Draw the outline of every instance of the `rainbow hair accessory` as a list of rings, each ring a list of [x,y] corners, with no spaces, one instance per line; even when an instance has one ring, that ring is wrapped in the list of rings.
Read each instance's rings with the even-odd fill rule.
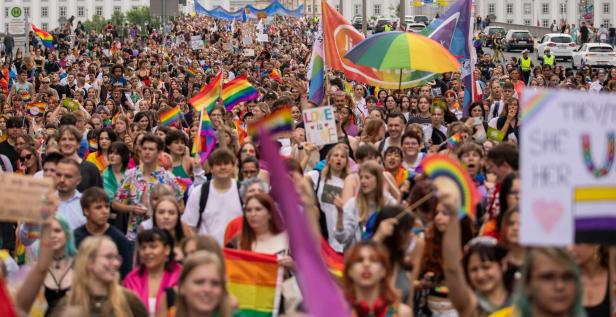
[[[433,180],[439,177],[446,177],[452,180],[456,185],[460,192],[461,200],[461,210],[460,217],[468,216],[472,219],[475,219],[476,215],[476,205],[479,201],[480,196],[478,191],[469,175],[459,162],[445,155],[432,155],[422,161],[421,166],[424,174]]]

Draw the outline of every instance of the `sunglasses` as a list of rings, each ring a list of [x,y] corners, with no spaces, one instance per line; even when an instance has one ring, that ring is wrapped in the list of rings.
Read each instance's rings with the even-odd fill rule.
[[[19,160],[23,162],[31,159],[32,158],[32,154],[26,154],[28,155],[19,157]]]

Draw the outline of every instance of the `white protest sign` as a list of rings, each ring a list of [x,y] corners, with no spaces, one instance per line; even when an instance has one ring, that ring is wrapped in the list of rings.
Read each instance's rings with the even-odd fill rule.
[[[258,33],[257,36],[257,41],[260,42],[269,42],[269,38],[268,34],[260,33]]]
[[[242,38],[242,42],[244,46],[249,46],[253,44],[253,39],[251,35],[246,35]]]
[[[251,57],[255,56],[255,51],[254,49],[250,49],[246,48],[247,49],[243,49],[243,56],[247,57]]]
[[[191,36],[191,43],[190,41],[191,49],[193,49],[194,50],[203,48],[204,46],[204,42],[201,38],[201,36],[197,36],[199,35],[195,36]]]
[[[580,92],[561,90],[536,90],[526,89],[523,94],[521,108],[522,118],[520,159],[521,173],[521,226],[520,235],[521,243],[525,245],[567,245],[577,242],[616,243],[616,167],[614,163],[616,124],[616,99],[611,94]]]
[[[33,222],[40,222],[44,219],[41,214],[41,209],[47,205],[42,199],[53,189],[53,183],[51,179],[45,178],[38,178],[16,174],[4,173],[0,173],[0,208],[0,220],[6,221]]]
[[[303,110],[303,114],[306,137],[308,142],[318,145],[324,145],[338,142],[337,132],[334,115],[334,109],[330,106],[314,108]]]

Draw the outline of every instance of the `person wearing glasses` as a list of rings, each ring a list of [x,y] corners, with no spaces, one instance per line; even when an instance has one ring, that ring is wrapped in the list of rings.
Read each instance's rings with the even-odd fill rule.
[[[19,163],[19,167],[18,172],[25,175],[35,175],[41,168],[40,159],[37,152],[32,146],[26,145],[20,150]]]

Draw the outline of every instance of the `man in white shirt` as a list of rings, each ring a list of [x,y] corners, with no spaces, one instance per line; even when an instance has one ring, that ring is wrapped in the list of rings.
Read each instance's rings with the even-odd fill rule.
[[[228,223],[235,218],[242,215],[242,205],[239,194],[237,182],[233,177],[236,166],[236,157],[232,152],[226,149],[217,149],[212,152],[208,158],[208,163],[211,169],[212,175],[212,179],[204,184],[197,186],[190,192],[182,219],[187,224],[196,232],[201,235],[212,235],[222,246],[224,239],[224,235],[225,229]],[[201,208],[202,202],[202,194],[204,194],[205,204],[204,208]],[[209,186],[204,189],[203,186]]]
[[[56,186],[57,193],[61,201],[59,206],[58,211],[68,222],[72,230],[84,225],[87,221],[83,213],[80,202],[81,194],[76,188],[81,181],[80,168],[80,164],[73,159],[68,157],[67,157],[60,160],[56,167]]]

